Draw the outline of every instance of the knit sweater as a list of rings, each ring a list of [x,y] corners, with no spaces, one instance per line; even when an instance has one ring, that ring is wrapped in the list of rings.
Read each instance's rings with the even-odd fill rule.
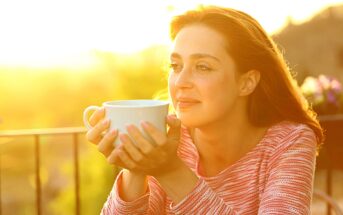
[[[102,214],[159,214],[266,214],[310,214],[310,209],[313,186],[316,152],[316,138],[314,133],[308,126],[284,121],[269,128],[262,139],[254,148],[233,164],[228,167],[215,176],[207,177],[201,174],[198,152],[187,129],[182,129],[178,155],[185,163],[200,178],[191,192],[178,204],[173,203],[163,190],[156,179],[150,176],[148,178],[148,190],[145,195],[131,202],[126,202],[120,198],[118,190],[122,182],[122,173],[119,173],[112,190],[102,210]]]

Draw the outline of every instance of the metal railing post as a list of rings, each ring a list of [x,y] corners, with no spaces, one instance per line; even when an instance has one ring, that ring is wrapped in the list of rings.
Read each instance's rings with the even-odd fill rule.
[[[1,179],[2,175],[1,172],[2,174],[2,151],[0,147],[0,215],[2,214],[2,183]]]
[[[36,181],[36,199],[37,215],[41,215],[41,185],[40,168],[40,140],[39,135],[34,135],[35,143],[35,163]]]
[[[76,209],[75,213],[76,215],[80,215],[80,199],[79,178],[79,157],[78,140],[78,135],[79,134],[75,133],[73,135],[74,157],[74,172],[75,190],[75,209]]]
[[[331,162],[327,171],[327,194],[330,196],[332,196],[332,173]],[[327,215],[331,215],[332,214],[331,211],[331,205],[329,204],[327,204]]]
[[[73,128],[60,128],[40,129],[16,130],[0,131],[0,138],[9,137],[11,138],[28,136],[29,137],[33,137],[34,142],[34,148],[33,152],[34,156],[34,169],[35,173],[36,195],[36,206],[37,214],[40,215],[42,214],[42,203],[41,172],[40,170],[41,166],[40,147],[40,143],[41,137],[46,135],[50,136],[65,135],[71,135],[73,139],[74,170],[75,170],[74,176],[75,186],[75,211],[76,215],[80,215],[81,213],[80,193],[79,158],[79,147],[78,134],[85,133],[86,129],[83,127],[75,127]],[[1,181],[2,167],[1,165],[2,149],[0,148],[0,215],[2,214],[3,205],[2,203],[3,199],[1,198],[2,194],[2,187],[1,183],[4,181]]]

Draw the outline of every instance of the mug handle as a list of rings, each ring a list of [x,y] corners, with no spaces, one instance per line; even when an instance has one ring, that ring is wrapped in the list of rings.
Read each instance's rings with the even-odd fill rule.
[[[83,121],[85,126],[88,130],[92,128],[93,128],[90,124],[88,120],[88,115],[90,111],[93,111],[98,110],[102,107],[96,106],[90,106],[86,108],[83,113]]]

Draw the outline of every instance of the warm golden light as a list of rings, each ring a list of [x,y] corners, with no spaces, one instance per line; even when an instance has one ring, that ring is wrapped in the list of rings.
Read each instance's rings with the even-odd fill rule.
[[[25,65],[42,67],[60,65],[81,67],[90,65],[94,62],[88,53],[93,49],[129,54],[155,44],[166,44],[168,40],[168,24],[171,16],[180,12],[194,7],[199,4],[212,4],[236,8],[245,11],[258,19],[270,34],[277,31],[284,26],[289,17],[296,23],[307,19],[327,5],[342,2],[336,0],[324,1],[318,0],[309,2],[293,0],[283,1],[263,1],[193,0],[157,1],[159,0],[135,1],[131,0],[123,1],[102,0],[96,1],[71,1],[67,0],[53,1],[31,0],[22,1],[18,0],[0,2],[0,65]]]
[[[128,99],[168,99],[169,42],[169,23],[172,16],[194,8],[201,4],[206,5],[210,4],[239,9],[255,17],[270,35],[277,32],[285,26],[291,18],[293,24],[304,22],[331,4],[343,4],[342,0],[178,0],[0,0],[0,92],[1,96],[0,115],[0,130],[4,133],[30,133],[57,127],[59,131],[69,131],[69,127],[83,127],[82,113],[88,105],[100,105],[106,101]],[[34,176],[41,179],[42,213],[47,214],[74,214],[77,197],[75,190],[74,172],[76,163],[80,164],[80,198],[83,215],[99,214],[117,173],[113,165],[109,165],[95,145],[87,143],[85,134],[72,135],[60,134],[55,136],[31,134],[23,137],[0,138],[0,198],[0,214],[33,214],[37,212],[37,185],[33,183]],[[310,29],[299,27],[300,31],[285,42],[293,42],[284,49],[294,51],[297,57],[312,66],[299,69],[301,64],[286,58],[290,67],[297,75],[299,81],[302,76],[313,75],[323,67],[323,72],[334,74],[333,62],[343,63],[342,50],[333,43],[323,49],[319,45],[312,49],[312,45],[325,44],[338,34],[330,30],[327,35],[313,35],[312,28],[317,28],[316,19]],[[308,49],[301,53],[293,41],[297,37]],[[315,56],[327,56],[328,63],[324,63]],[[325,20],[335,31],[336,23],[331,20]],[[175,112],[170,104],[170,113]],[[73,161],[76,154],[79,162]],[[320,50],[319,54],[311,50]],[[334,49],[338,58],[334,58]],[[35,168],[40,174],[35,175]],[[339,42],[339,37],[333,40]],[[307,32],[304,36],[302,29]]]

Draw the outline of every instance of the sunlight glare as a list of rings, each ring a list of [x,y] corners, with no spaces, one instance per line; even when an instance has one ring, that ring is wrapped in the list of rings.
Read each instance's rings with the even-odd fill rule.
[[[0,2],[0,65],[20,65],[51,66],[59,64],[73,66],[88,66],[94,63],[91,56],[87,53],[91,50],[100,50],[126,54],[130,54],[153,45],[168,44],[169,40],[168,29],[171,16],[195,7],[199,4],[211,4],[231,7],[242,10],[250,14],[258,20],[268,33],[275,33],[287,24],[290,17],[295,24],[307,19],[329,4],[343,3],[337,0],[324,1],[314,0],[310,2],[295,0],[282,1],[262,0],[237,1],[229,0],[172,0],[165,1],[153,0],[139,1],[129,0],[123,1],[103,0],[75,1],[65,0],[54,1],[50,0],[12,0]]]

